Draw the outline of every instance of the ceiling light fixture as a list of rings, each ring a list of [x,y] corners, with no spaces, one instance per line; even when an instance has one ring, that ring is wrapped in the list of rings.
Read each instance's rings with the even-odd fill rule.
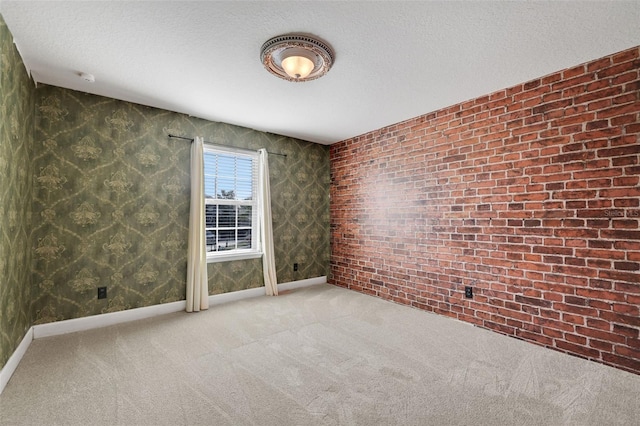
[[[289,81],[298,82],[308,81],[316,79],[327,73],[333,64],[334,60],[334,52],[328,44],[312,36],[300,34],[288,34],[272,38],[263,44],[260,57],[265,69],[278,77]]]

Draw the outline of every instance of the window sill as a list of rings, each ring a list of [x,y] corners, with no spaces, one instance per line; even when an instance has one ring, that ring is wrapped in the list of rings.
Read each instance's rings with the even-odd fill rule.
[[[207,263],[215,263],[222,262],[239,260],[254,259],[262,257],[263,252],[250,251],[252,252],[240,252],[211,256],[207,256]]]

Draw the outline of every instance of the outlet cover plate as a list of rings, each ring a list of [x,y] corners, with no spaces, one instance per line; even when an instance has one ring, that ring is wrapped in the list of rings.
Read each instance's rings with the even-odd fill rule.
[[[97,298],[100,299],[106,299],[107,297],[107,287],[98,287],[97,292],[98,290]]]

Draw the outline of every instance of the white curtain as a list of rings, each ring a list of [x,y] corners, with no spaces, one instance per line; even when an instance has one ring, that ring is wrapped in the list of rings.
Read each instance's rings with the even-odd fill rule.
[[[263,271],[266,295],[271,296],[278,295],[273,238],[273,232],[271,212],[271,206],[269,176],[268,158],[266,149],[259,149],[259,171],[260,193],[262,202],[260,215],[261,221],[260,225],[263,256]]]
[[[186,296],[186,312],[192,312],[208,309],[208,289],[207,268],[205,244],[205,216],[204,193],[204,167],[203,138],[197,136],[192,143],[191,152],[191,193],[189,225]]]

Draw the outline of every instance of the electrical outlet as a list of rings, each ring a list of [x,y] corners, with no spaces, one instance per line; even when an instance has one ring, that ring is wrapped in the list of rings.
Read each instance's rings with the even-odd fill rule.
[[[473,288],[470,286],[465,286],[465,298],[473,298]]]
[[[107,287],[98,287],[97,291],[98,291],[97,299],[106,299],[107,297]]]
[[[293,266],[293,271],[296,272],[298,271],[298,263],[294,263]]]

